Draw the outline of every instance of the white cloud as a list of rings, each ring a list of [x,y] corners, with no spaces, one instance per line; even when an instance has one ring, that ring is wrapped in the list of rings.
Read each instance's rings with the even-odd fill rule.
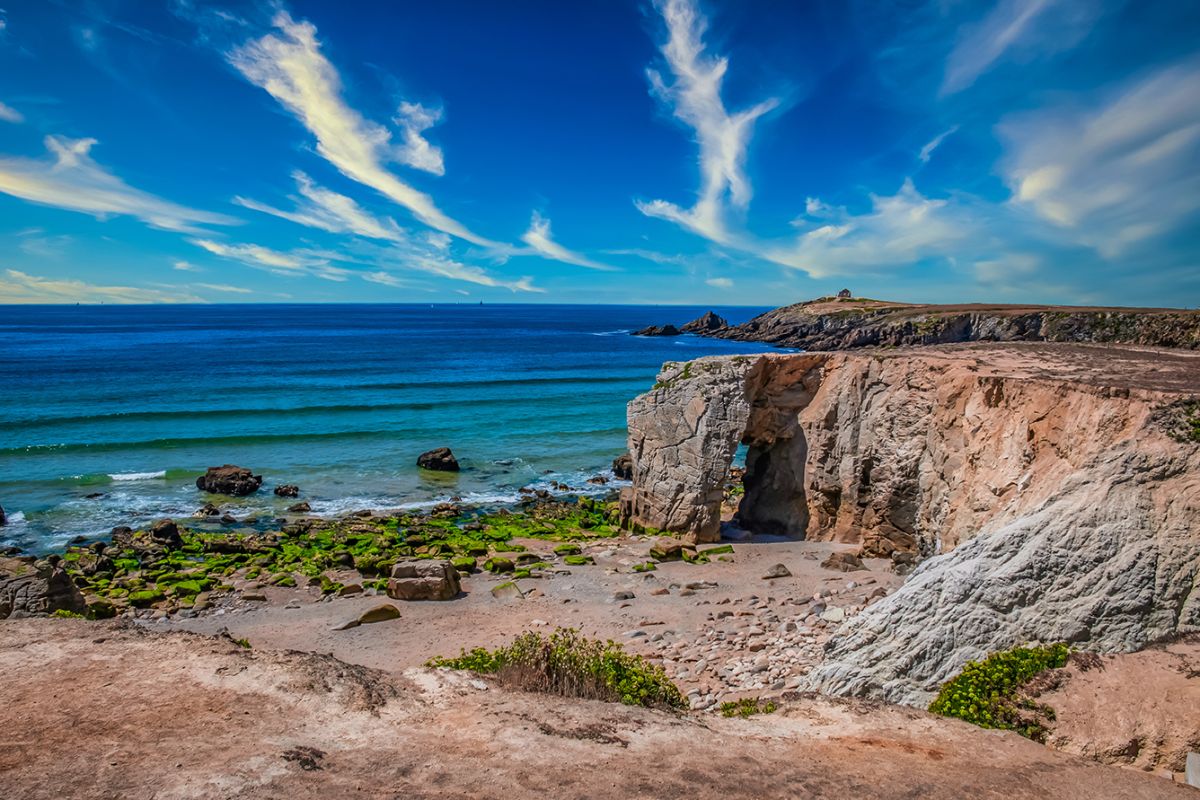
[[[73,279],[56,279],[30,275],[20,271],[7,269],[0,278],[0,303],[21,304],[48,303],[100,303],[133,304],[170,303],[203,303],[202,299],[193,295],[132,287],[96,285]]]
[[[286,219],[299,224],[335,233],[349,233],[379,239],[398,241],[403,238],[403,230],[390,218],[378,219],[367,212],[352,199],[317,185],[303,172],[293,172],[301,197],[294,196],[290,198],[296,205],[296,211],[284,211],[243,197],[235,197],[233,201],[244,207]]]
[[[615,267],[596,262],[578,253],[567,249],[553,240],[551,232],[550,221],[535,211],[532,216],[530,226],[527,232],[522,236],[522,240],[537,254],[550,259],[591,269],[605,271],[615,271]]]
[[[950,128],[940,133],[922,147],[918,156],[919,160],[923,163],[929,162],[933,153],[942,143],[946,138],[954,133],[959,129],[959,125],[955,125]]]
[[[251,294],[252,290],[241,287],[225,284],[196,283],[191,285],[197,288],[205,289],[218,292],[227,293]]]
[[[341,80],[335,68],[322,53],[312,23],[295,21],[284,11],[279,11],[272,22],[278,31],[249,42],[228,54],[228,61],[249,80],[264,89],[299,119],[316,138],[318,152],[349,178],[373,188],[407,209],[425,224],[466,241],[485,246],[495,246],[492,242],[473,233],[439,209],[431,197],[402,181],[386,168],[384,164],[397,158],[397,151],[386,128],[368,120],[346,104],[341,95]]]
[[[1177,228],[1200,208],[1200,174],[1193,168],[1200,155],[1200,59],[1169,66],[1120,88],[1092,107],[1056,107],[1013,117],[999,125],[999,133],[1008,146],[1001,170],[1014,194],[1014,204],[1027,208],[1107,258],[1117,257],[1134,244]]]
[[[3,121],[18,124],[24,122],[24,116],[18,111],[0,101],[0,121]]]
[[[948,94],[965,89],[1006,55],[1027,60],[1036,56],[1053,54],[1073,47],[1086,36],[1102,12],[1100,0],[999,0],[989,13],[977,23],[964,27],[953,50],[947,60],[941,93]]]
[[[730,115],[721,97],[722,82],[728,67],[727,58],[707,56],[702,38],[707,28],[707,20],[699,11],[694,0],[658,0],[656,6],[667,25],[668,37],[661,50],[675,80],[670,85],[656,69],[647,71],[654,94],[673,110],[675,117],[694,130],[699,148],[699,163],[702,182],[696,203],[689,210],[663,200],[636,203],[642,213],[672,221],[716,242],[727,243],[732,239],[725,220],[727,203],[740,210],[747,208],[753,191],[744,171],[747,147],[756,120],[779,104],[779,99],[771,98],[742,111]]]
[[[403,287],[407,285],[404,281],[389,273],[382,271],[361,274],[363,280],[374,283],[391,287]]]
[[[716,277],[705,280],[705,284],[716,288],[727,289],[734,287],[734,282],[730,279],[725,277]]]
[[[891,196],[871,195],[872,207],[871,212],[855,215],[810,199],[807,207],[818,212],[812,219],[796,222],[808,228],[794,242],[785,246],[762,245],[760,255],[778,263],[805,271],[812,277],[824,277],[858,270],[879,269],[909,264],[930,257],[953,257],[957,247],[979,230],[967,208],[951,201],[926,198],[917,191],[911,180],[906,180],[898,192]]]
[[[185,260],[177,260],[172,263],[172,268],[177,271],[194,272],[202,272],[201,268],[196,266]]]
[[[445,174],[442,150],[426,140],[421,134],[436,125],[441,119],[443,112],[440,108],[429,109],[417,103],[402,102],[393,121],[401,128],[404,136],[404,142],[394,150],[396,160],[414,168],[423,170],[440,176]]]
[[[464,264],[448,258],[425,257],[407,261],[405,265],[413,269],[447,278],[495,288],[505,288],[515,292],[519,291],[535,293],[544,293],[543,289],[533,286],[531,277],[523,277],[515,281],[506,281],[495,277],[478,267]]]
[[[47,136],[44,141],[51,157],[43,160],[14,157],[0,158],[0,191],[28,201],[94,215],[101,219],[110,215],[127,215],[135,217],[154,227],[181,232],[196,232],[196,224],[229,225],[237,221],[226,216],[190,209],[129,186],[90,158],[90,151],[97,141],[93,139],[74,140],[57,136]]]
[[[227,244],[210,240],[192,239],[192,243],[215,255],[233,260],[258,269],[264,269],[275,274],[290,277],[309,275],[328,280],[340,282],[345,281],[351,271],[331,265],[327,258],[299,252],[284,253],[255,244]]]

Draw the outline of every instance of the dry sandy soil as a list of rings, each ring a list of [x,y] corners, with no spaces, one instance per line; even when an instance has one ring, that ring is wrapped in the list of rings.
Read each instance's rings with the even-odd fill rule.
[[[657,712],[617,705],[508,692],[463,673],[417,669],[386,671],[350,666],[328,656],[240,647],[225,638],[156,632],[124,622],[30,619],[0,625],[0,675],[5,676],[5,701],[0,707],[0,794],[13,800],[76,798],[472,798],[527,796],[598,798],[979,798],[1190,798],[1196,791],[1140,772],[1115,769],[1045,748],[1009,733],[989,732],[912,710],[798,697],[775,714],[747,720]]]

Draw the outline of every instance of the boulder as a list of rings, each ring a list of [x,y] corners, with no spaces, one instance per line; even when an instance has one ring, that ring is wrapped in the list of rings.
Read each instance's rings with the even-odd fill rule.
[[[649,326],[634,332],[632,335],[637,336],[672,337],[681,335],[681,331],[673,325],[668,324],[661,326]]]
[[[256,492],[260,487],[263,481],[262,476],[254,476],[250,470],[237,466],[228,464],[218,467],[210,467],[203,476],[198,477],[196,483],[198,489],[212,493],[236,496],[244,496]]]
[[[858,555],[847,552],[836,552],[829,555],[821,564],[822,568],[846,572],[864,570],[867,569]]]
[[[287,508],[287,511],[291,513],[306,513],[311,511],[310,503],[303,501]]]
[[[783,564],[775,564],[763,575],[763,579],[768,580],[792,576],[789,569]]]
[[[649,550],[649,555],[657,561],[668,561],[681,560],[684,554],[682,542],[674,539],[664,537],[659,539],[653,547]]]
[[[452,600],[461,592],[458,572],[449,560],[438,560],[420,559],[400,562],[394,565],[387,588],[387,595],[393,599],[406,600]]]
[[[423,469],[438,471],[456,472],[460,470],[460,465],[450,449],[445,447],[440,447],[421,454],[417,460],[417,466]]]
[[[0,526],[7,524],[7,519],[6,515],[2,506],[0,506]]]
[[[180,547],[182,544],[182,539],[177,526],[173,520],[169,519],[162,519],[157,521],[150,527],[149,532],[151,539],[157,543],[172,547]]]
[[[710,311],[700,317],[682,326],[680,330],[685,333],[706,333],[722,329],[728,327],[728,321]]]
[[[622,480],[633,480],[633,463],[632,456],[628,453],[615,458],[612,463],[612,470],[616,478]]]
[[[357,620],[360,624],[368,624],[400,618],[401,614],[399,609],[395,605],[388,603],[384,603],[373,607],[362,613]]]
[[[525,595],[520,588],[515,582],[510,581],[495,585],[491,590],[491,594],[497,599],[502,600],[516,600],[523,599]]]
[[[277,485],[272,492],[277,496],[281,497],[294,498],[299,496],[299,487],[292,484],[285,484],[281,485]]]
[[[83,613],[87,610],[85,600],[68,573],[60,567],[59,563],[27,557],[0,558],[0,619],[48,614],[60,610]]]

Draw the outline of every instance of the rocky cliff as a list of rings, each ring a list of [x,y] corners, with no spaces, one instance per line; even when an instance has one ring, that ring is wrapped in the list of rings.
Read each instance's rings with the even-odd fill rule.
[[[810,675],[811,687],[839,694],[868,694],[917,703],[968,660],[1024,642],[1063,640],[1109,651],[1133,650],[1158,637],[1200,627],[1200,445],[1197,441],[1200,356],[1189,352],[1071,345],[963,345],[921,349],[715,358],[665,366],[654,389],[630,403],[629,422],[635,481],[622,500],[628,523],[713,540],[719,535],[721,489],[738,443],[749,445],[740,523],[754,530],[858,543],[866,556],[891,556],[900,565],[923,560],[899,591],[847,622],[830,642],[824,663]]]
[[[1192,349],[1200,348],[1200,312],[1174,309],[1152,309],[964,304],[960,305],[905,304],[856,298],[844,299],[822,298],[769,311],[741,325],[697,331],[701,334],[743,341],[758,341],[808,350],[838,350],[862,347],[923,345],[979,341],[1032,341],[1116,343]]]

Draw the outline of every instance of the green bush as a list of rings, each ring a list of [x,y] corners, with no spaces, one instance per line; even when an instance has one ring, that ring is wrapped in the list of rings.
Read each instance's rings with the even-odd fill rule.
[[[601,642],[583,637],[574,629],[560,628],[547,636],[533,632],[522,633],[509,645],[490,652],[481,648],[465,651],[457,658],[435,658],[427,662],[427,666],[469,670],[496,676],[502,683],[526,691],[545,692],[573,698],[593,699],[650,707],[677,709],[687,709],[687,701],[661,668],[636,655],[627,653],[614,641]]]
[[[1016,696],[1023,685],[1042,671],[1064,667],[1071,651],[1065,643],[1028,648],[1020,647],[992,654],[982,661],[968,663],[959,675],[943,685],[928,710],[939,715],[959,718],[985,728],[1014,730],[1026,737],[1041,741],[1046,731],[1037,721],[1023,717],[1021,709],[1037,709],[1046,717],[1053,718],[1052,709],[1020,700]]]
[[[720,707],[721,714],[726,717],[738,717],[747,718],[754,715],[772,713],[778,709],[778,705],[772,700],[762,700],[756,697],[748,697],[735,701],[723,702]]]

